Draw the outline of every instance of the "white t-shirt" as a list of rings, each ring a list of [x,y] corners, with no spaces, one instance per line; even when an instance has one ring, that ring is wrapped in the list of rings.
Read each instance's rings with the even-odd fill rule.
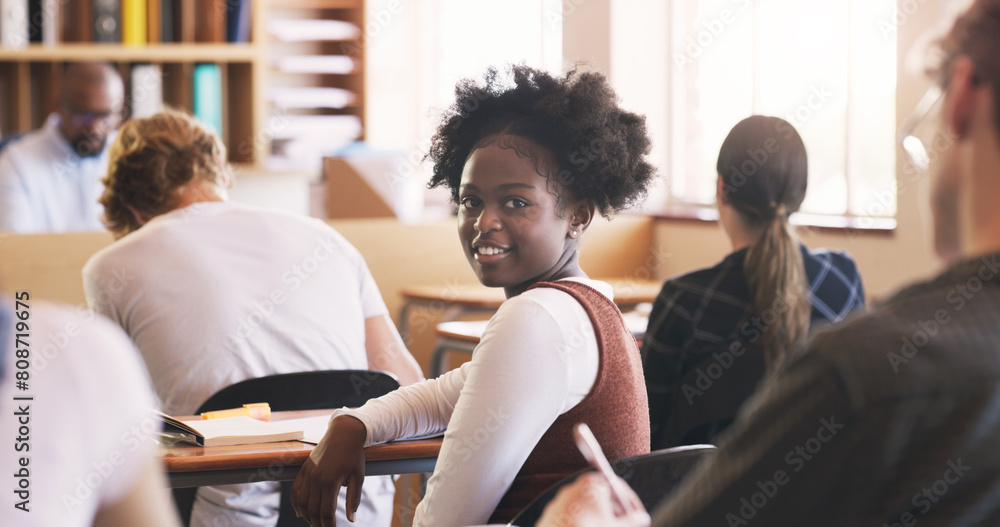
[[[203,202],[157,216],[141,228],[95,254],[84,267],[84,283],[88,304],[121,325],[131,337],[145,360],[164,411],[174,415],[192,415],[204,401],[220,389],[243,380],[275,374],[330,369],[368,369],[364,319],[387,314],[385,304],[361,254],[333,228],[317,219],[223,202]],[[254,490],[236,491],[234,486],[200,490],[194,514],[199,515],[199,505],[210,503],[219,515],[238,509],[252,512],[237,519],[240,524],[273,525],[270,502],[261,508],[262,499],[247,499],[249,491],[261,496],[278,487],[274,483],[262,483]],[[390,525],[393,489],[390,477],[368,478],[363,503],[382,515],[376,525]]]
[[[0,504],[0,525],[31,527],[67,526],[78,527],[90,526],[100,506],[116,504],[130,491],[155,450],[154,435],[161,425],[151,414],[154,401],[148,377],[131,344],[119,328],[85,310],[76,311],[29,299],[30,364],[26,390],[17,389],[15,354],[13,335],[1,357],[3,373],[0,383],[0,433],[6,450],[0,457],[0,470],[7,480]],[[12,477],[22,469],[19,463],[21,456],[28,457],[28,495],[18,496],[13,491],[22,478]],[[16,309],[13,297],[0,295],[5,307]],[[23,427],[27,429],[26,441],[17,441]],[[28,512],[14,507],[25,499]],[[13,397],[33,397],[26,402]]]
[[[104,231],[100,218],[104,208],[97,202],[103,190],[102,179],[106,174],[109,148],[117,133],[110,133],[100,155],[89,157],[79,157],[58,130],[59,116],[52,113],[40,130],[30,133],[8,145],[0,155],[0,231],[28,233],[76,231]]]
[[[576,406],[590,391],[596,379],[599,362],[597,343],[592,324],[582,305],[567,293],[551,288],[537,288],[507,300],[489,322],[470,362],[438,378],[405,387],[368,403],[359,409],[337,411],[358,418],[367,426],[367,446],[395,439],[447,430],[435,470],[428,483],[426,495],[416,509],[414,527],[452,527],[485,523],[536,445],[557,417]],[[604,282],[574,278],[607,296],[613,298],[612,287]],[[326,447],[322,442],[312,454],[315,461]]]
[[[366,369],[365,320],[388,312],[361,254],[335,230],[320,220],[222,202],[205,202],[158,216],[136,231],[96,253],[83,268],[87,304],[118,323],[129,333],[145,360],[166,414],[190,415],[214,393],[227,386],[246,379],[275,374],[326,369]]]

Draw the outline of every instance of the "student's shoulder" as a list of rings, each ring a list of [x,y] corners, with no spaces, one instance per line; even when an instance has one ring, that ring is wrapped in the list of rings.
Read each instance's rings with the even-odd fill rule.
[[[78,371],[92,368],[117,371],[123,362],[126,368],[134,368],[139,363],[132,360],[133,352],[132,343],[118,326],[103,316],[89,309],[77,308],[45,301],[31,302],[31,315],[38,334],[43,335],[43,341],[64,342],[57,346],[66,353],[60,353],[58,359],[68,364],[73,364],[72,368]],[[77,350],[88,350],[78,354]]]
[[[817,269],[829,266],[845,274],[852,276],[858,276],[857,264],[851,255],[845,250],[826,248],[809,249],[803,246],[803,255],[807,270]]]
[[[30,131],[8,141],[0,155],[1,157],[9,153],[16,156],[25,155],[29,154],[34,155],[41,151],[49,149],[51,133],[45,127]]]
[[[932,280],[911,284],[867,311],[857,311],[837,324],[820,329],[811,338],[809,347],[812,352],[836,357],[836,362],[842,361],[854,364],[877,363],[885,362],[887,352],[899,347],[903,338],[920,319],[930,313],[932,317],[935,307],[943,297],[939,285]]]
[[[37,130],[23,134],[18,138],[9,142],[0,153],[0,165],[6,165],[20,168],[27,163],[36,163],[40,165],[50,161],[52,148],[50,146],[44,130]]]
[[[1000,360],[995,353],[996,332],[994,324],[955,310],[957,306],[949,302],[948,292],[953,285],[948,277],[940,277],[906,287],[867,313],[856,312],[842,322],[820,330],[813,335],[804,354],[825,362],[842,377],[855,402],[868,403],[924,394],[975,390],[976,379],[985,380],[991,386],[1000,380]],[[972,339],[970,334],[983,338]]]
[[[574,295],[557,287],[540,286],[532,288],[516,296],[506,300],[498,311],[508,317],[526,321],[533,321],[533,325],[556,325],[563,324],[568,320],[574,320],[587,317],[586,312],[581,304]],[[611,286],[603,282],[592,280],[580,280],[575,282],[591,288],[606,296],[610,294]]]
[[[91,278],[99,277],[110,271],[111,267],[120,266],[143,253],[142,247],[148,231],[144,232],[142,228],[128,234],[96,251],[87,261],[83,268],[83,276]]]
[[[740,299],[745,299],[749,297],[749,292],[743,272],[743,256],[745,252],[740,251],[729,255],[717,264],[674,276],[666,280],[657,298],[657,302],[664,303],[684,304],[693,302],[698,303],[706,296],[725,295]]]
[[[270,225],[278,228],[314,236],[329,240],[335,243],[353,247],[339,231],[329,224],[321,219],[294,212],[278,209],[230,203],[227,215],[239,217],[240,221],[253,222]]]

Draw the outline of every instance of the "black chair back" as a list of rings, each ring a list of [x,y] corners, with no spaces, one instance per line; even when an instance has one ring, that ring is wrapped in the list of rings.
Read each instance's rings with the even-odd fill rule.
[[[361,406],[370,399],[379,397],[399,388],[399,383],[391,374],[365,370],[325,370],[274,375],[242,381],[224,388],[213,395],[200,406],[197,413],[241,407],[244,403],[267,402],[272,411],[306,410]],[[296,517],[289,498],[290,482],[281,482],[281,503],[277,527],[307,526],[304,520]],[[197,488],[174,489],[174,498],[184,525],[189,525],[191,512]]]
[[[647,510],[651,511],[677,487],[696,465],[706,458],[713,458],[718,448],[712,445],[688,445],[656,451],[652,453],[616,461],[611,464],[616,474],[623,478],[636,493]],[[563,486],[572,483],[581,475],[595,469],[585,469],[566,478],[547,490],[522,510],[508,525],[522,527],[534,527],[535,523],[540,519],[545,508]]]

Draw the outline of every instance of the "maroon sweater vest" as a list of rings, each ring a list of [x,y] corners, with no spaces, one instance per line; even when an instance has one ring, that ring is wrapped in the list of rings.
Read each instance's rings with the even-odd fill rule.
[[[599,358],[598,372],[593,387],[581,402],[557,418],[538,442],[490,518],[489,523],[506,523],[534,499],[560,480],[588,466],[575,445],[571,428],[578,422],[586,422],[610,461],[650,453],[650,434],[647,398],[640,356],[634,337],[627,328],[616,305],[601,293],[587,285],[573,281],[538,283],[530,287],[551,287],[569,294],[582,304],[593,325],[598,346]]]

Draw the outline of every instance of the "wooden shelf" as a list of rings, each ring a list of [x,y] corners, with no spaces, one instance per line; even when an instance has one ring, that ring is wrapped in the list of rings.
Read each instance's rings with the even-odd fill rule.
[[[270,8],[289,9],[350,9],[357,8],[359,4],[358,0],[270,0],[268,4]]]
[[[31,45],[23,49],[0,48],[0,61],[16,62],[21,61],[53,61],[102,60],[122,62],[205,62],[228,63],[251,63],[259,60],[262,54],[260,47],[252,44],[157,44],[142,46],[126,46],[115,44],[65,43],[57,46]]]

